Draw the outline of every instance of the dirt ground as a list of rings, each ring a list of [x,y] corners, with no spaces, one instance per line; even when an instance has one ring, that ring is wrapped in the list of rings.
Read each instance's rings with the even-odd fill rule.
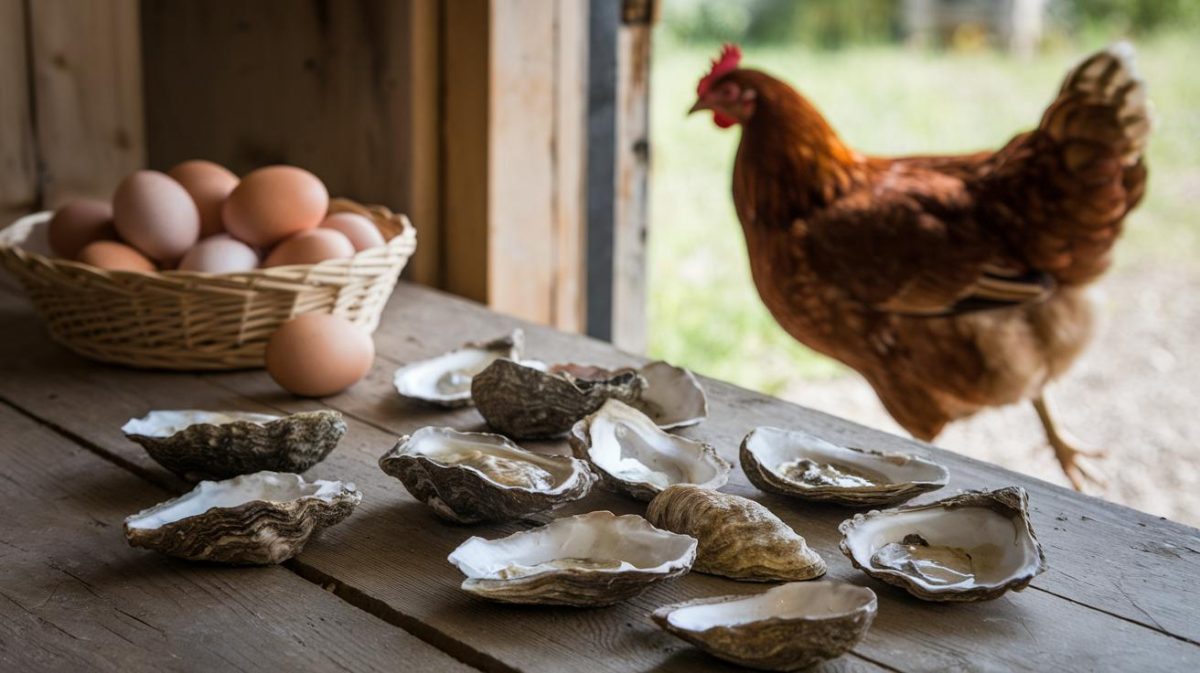
[[[1088,493],[1188,524],[1200,525],[1200,324],[1200,273],[1145,266],[1115,270],[1102,284],[1106,320],[1091,347],[1066,376],[1049,387],[1049,398],[1060,414],[1060,424],[1089,447],[1108,451],[1106,459],[1092,462],[1108,481],[1105,487],[1089,486]],[[988,411],[949,427],[936,441],[936,445],[1063,485],[1068,485],[1047,444],[1032,406],[1025,404]],[[798,384],[784,393],[786,399],[871,426],[906,434],[885,412],[867,383],[854,374],[827,382]]]

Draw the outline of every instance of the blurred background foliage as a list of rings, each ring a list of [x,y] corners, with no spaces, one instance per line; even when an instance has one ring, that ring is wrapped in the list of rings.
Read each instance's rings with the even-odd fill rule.
[[[684,116],[694,99],[696,83],[723,42],[740,42],[748,66],[761,68],[793,84],[814,102],[852,147],[871,154],[952,153],[999,147],[1012,136],[1035,125],[1069,67],[1088,52],[1118,39],[1132,39],[1159,115],[1149,151],[1151,178],[1147,199],[1131,217],[1117,253],[1118,269],[1107,282],[1120,282],[1121,268],[1173,264],[1200,270],[1200,232],[1195,224],[1195,205],[1200,198],[1200,80],[1190,68],[1200,61],[1200,0],[1050,0],[1045,4],[1036,47],[1023,56],[1014,55],[1001,35],[972,18],[1012,9],[1014,0],[664,0],[655,39],[651,115],[653,145],[649,263],[650,354],[741,385],[782,397],[808,382],[842,376],[847,370],[797,344],[774,323],[757,296],[750,278],[744,243],[730,197],[730,176],[740,131],[716,129],[707,115]],[[914,3],[958,11],[961,19],[931,39],[916,40],[910,25]]]

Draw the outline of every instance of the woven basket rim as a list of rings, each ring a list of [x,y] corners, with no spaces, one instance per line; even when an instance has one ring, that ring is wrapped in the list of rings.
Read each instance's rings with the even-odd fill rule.
[[[347,264],[377,254],[378,248],[385,247],[397,249],[415,247],[416,230],[407,216],[401,213],[394,213],[385,207],[376,205],[368,206],[343,198],[330,199],[330,212],[356,212],[374,220],[372,215],[382,216],[400,226],[401,231],[385,241],[385,245],[365,249],[348,258],[327,260],[316,264],[298,264],[259,268],[247,271],[220,273],[172,270],[160,271],[105,270],[85,263],[60,257],[48,256],[22,247],[36,226],[52,218],[54,211],[48,210],[32,213],[22,216],[0,229],[0,253],[13,255],[25,263],[43,264],[55,268],[74,269],[112,278],[165,277],[180,279],[215,279],[228,280],[243,279],[250,281],[257,279],[272,279],[280,270],[313,269]]]

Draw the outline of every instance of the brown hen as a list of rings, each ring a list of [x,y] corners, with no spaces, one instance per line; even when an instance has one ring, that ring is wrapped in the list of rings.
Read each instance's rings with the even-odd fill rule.
[[[997,151],[955,156],[869,157],[846,146],[812,104],[788,85],[763,72],[740,68],[738,48],[728,45],[700,85],[694,110],[712,110],[718,127],[743,126],[733,174],[733,196],[747,242],[753,279],[763,301],[778,323],[798,341],[857,370],[869,381],[892,416],[918,439],[931,440],[949,423],[987,407],[1032,400],[1062,467],[1077,489],[1089,474],[1075,459],[1081,452],[1058,430],[1045,403],[1044,386],[1068,369],[1092,336],[1096,312],[1087,286],[1106,270],[1124,218],[1142,197],[1147,174],[1142,154],[1151,125],[1143,82],[1136,76],[1131,45],[1120,44],[1090,56],[1071,71],[1036,129],[1019,135]]]

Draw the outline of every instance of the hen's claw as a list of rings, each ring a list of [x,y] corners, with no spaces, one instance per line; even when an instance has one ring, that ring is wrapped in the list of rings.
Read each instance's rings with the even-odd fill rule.
[[[1083,491],[1084,482],[1089,482],[1102,488],[1107,485],[1106,481],[1092,469],[1078,462],[1079,457],[1101,459],[1106,457],[1106,452],[1099,450],[1085,450],[1076,447],[1073,441],[1068,440],[1058,428],[1049,410],[1043,395],[1033,399],[1033,404],[1043,425],[1049,445],[1053,449],[1066,477],[1077,491]]]

